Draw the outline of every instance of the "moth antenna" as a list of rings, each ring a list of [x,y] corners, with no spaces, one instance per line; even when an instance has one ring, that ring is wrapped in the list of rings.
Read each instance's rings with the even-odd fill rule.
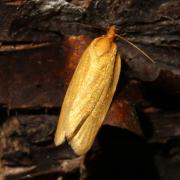
[[[115,35],[120,38],[122,40],[129,44],[139,51],[147,58],[153,63],[155,63],[155,61],[148,55],[142,50],[134,44],[123,37],[117,34]]]

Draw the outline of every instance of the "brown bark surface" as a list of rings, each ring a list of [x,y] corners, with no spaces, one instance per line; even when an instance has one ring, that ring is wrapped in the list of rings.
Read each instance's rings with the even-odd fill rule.
[[[124,180],[134,177],[138,179],[170,179],[175,180],[180,178],[180,174],[178,173],[180,152],[180,71],[180,0],[152,0],[148,1],[136,0],[103,0],[73,0],[69,1],[61,0],[41,0],[37,1],[27,0],[1,0],[0,5],[0,114],[0,179],[41,179],[55,179],[59,177],[79,179],[94,178],[102,178],[114,173],[114,167],[119,167],[122,171],[119,175],[117,170],[118,177]],[[122,71],[117,90],[103,126],[98,135],[91,151],[84,157],[76,157],[67,144],[54,148],[53,138],[60,109],[67,87],[81,55],[92,39],[105,33],[106,29],[112,24],[116,25],[117,33],[141,48],[153,59],[155,63],[150,62],[142,53],[123,40],[117,37],[116,41],[122,58]]]

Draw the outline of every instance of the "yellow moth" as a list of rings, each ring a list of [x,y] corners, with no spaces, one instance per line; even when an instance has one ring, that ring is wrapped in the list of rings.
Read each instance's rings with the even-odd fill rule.
[[[79,155],[85,154],[91,147],[98,132],[105,118],[107,112],[111,103],[118,81],[120,73],[121,65],[121,61],[120,56],[117,49],[117,45],[114,43],[115,33],[115,26],[111,26],[106,35],[97,38],[92,41],[83,54],[75,71],[68,88],[63,102],[55,136],[55,144],[58,145],[62,144],[66,139],[76,154]]]

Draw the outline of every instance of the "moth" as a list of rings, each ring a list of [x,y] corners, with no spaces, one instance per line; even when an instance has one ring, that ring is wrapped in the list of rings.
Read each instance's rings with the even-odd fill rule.
[[[98,132],[104,120],[113,98],[117,85],[120,76],[121,66],[121,59],[118,50],[117,46],[114,41],[116,34],[115,26],[111,26],[107,32],[107,34],[100,37],[94,39],[84,52],[75,71],[71,80],[68,88],[63,102],[59,119],[55,135],[55,145],[61,145],[66,139],[74,151],[78,155],[82,155],[86,153],[91,147]]]

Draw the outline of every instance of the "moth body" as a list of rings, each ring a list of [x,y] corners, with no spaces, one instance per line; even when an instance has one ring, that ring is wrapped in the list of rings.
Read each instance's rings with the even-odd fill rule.
[[[98,132],[105,118],[107,112],[111,103],[118,82],[121,66],[121,62],[119,53],[118,53],[116,44],[114,43],[115,31],[115,27],[112,25],[106,35],[97,38],[92,41],[83,54],[75,71],[68,88],[63,102],[55,136],[55,144],[58,145],[62,144],[66,139],[76,154],[79,155],[85,154],[91,147]]]

